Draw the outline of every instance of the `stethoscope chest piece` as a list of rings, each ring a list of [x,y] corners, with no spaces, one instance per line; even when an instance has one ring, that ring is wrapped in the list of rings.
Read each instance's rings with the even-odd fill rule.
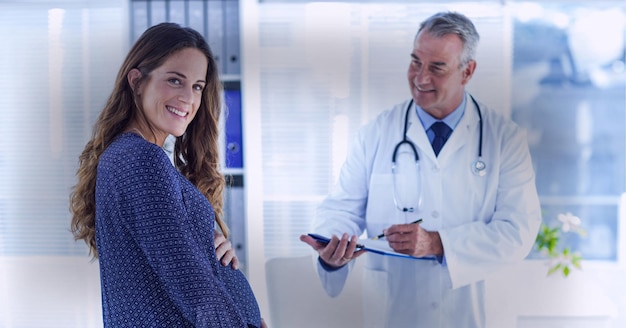
[[[485,176],[486,174],[486,165],[484,161],[483,162],[480,158],[478,159],[472,163],[471,168],[473,174],[479,176]]]

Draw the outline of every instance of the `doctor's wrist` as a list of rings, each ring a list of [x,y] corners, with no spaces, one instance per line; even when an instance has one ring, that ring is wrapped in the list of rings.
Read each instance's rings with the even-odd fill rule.
[[[444,251],[440,236],[438,232],[436,231],[429,231],[427,233],[430,239],[430,244],[429,242],[430,248],[429,253],[434,256],[441,257],[444,255]]]
[[[325,271],[330,272],[336,271],[340,269],[345,265],[337,267],[331,265],[327,263],[319,256],[318,257],[318,261],[321,266]]]

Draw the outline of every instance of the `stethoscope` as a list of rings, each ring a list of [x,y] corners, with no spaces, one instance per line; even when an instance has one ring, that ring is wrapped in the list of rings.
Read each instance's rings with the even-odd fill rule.
[[[413,99],[411,99],[407,107],[405,117],[404,124],[403,139],[395,147],[392,156],[392,175],[394,176],[393,181],[393,197],[395,206],[400,210],[404,212],[414,212],[416,207],[406,207],[400,206],[397,198],[395,178],[396,170],[396,162],[398,151],[402,145],[408,145],[411,149],[414,155],[417,173],[419,170],[419,157],[416,146],[407,137],[409,114],[413,104]],[[473,96],[469,95],[476,108],[479,118],[479,133],[478,154],[478,158],[471,163],[471,171],[475,176],[486,176],[486,164],[482,159],[483,124],[481,111],[479,105]],[[418,201],[417,207],[421,206],[421,194]]]

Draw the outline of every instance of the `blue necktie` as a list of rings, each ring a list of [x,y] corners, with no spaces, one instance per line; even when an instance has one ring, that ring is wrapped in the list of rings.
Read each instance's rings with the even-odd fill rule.
[[[452,129],[443,122],[434,122],[434,124],[429,128],[434,132],[435,136],[432,142],[432,146],[435,154],[438,155],[443,146],[452,132]]]

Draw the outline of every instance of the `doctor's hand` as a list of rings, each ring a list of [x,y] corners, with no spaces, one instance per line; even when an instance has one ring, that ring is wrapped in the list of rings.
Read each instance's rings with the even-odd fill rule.
[[[424,229],[418,224],[399,224],[391,226],[383,231],[390,247],[397,252],[410,255],[417,257],[430,256],[442,256],[444,252],[439,233],[435,231],[431,232]]]
[[[232,269],[239,270],[239,261],[237,257],[230,241],[222,234],[216,231],[214,233],[214,243],[217,259],[219,259],[222,265],[225,266],[231,265]]]
[[[353,259],[358,257],[363,254],[366,250],[360,250],[356,251],[357,240],[358,236],[354,235],[350,238],[348,234],[344,233],[340,239],[334,234],[328,244],[317,241],[309,235],[301,235],[300,240],[306,243],[316,250],[322,260],[329,266],[337,268],[342,267]]]

